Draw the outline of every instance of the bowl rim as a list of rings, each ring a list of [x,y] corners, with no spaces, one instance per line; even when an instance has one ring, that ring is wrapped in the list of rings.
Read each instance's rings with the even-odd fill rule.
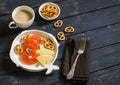
[[[34,72],[38,72],[43,70],[49,68],[50,65],[54,65],[53,64],[55,61],[58,55],[58,49],[59,51],[58,47],[59,49],[59,43],[58,43],[56,38],[50,33],[44,31],[38,30],[25,30],[23,31],[15,37],[15,38],[12,43],[9,55],[10,55],[10,59],[11,59],[13,63],[15,63],[17,67],[21,67],[23,69],[27,71]],[[39,68],[35,67],[35,65],[26,65],[21,62],[18,58],[19,55],[15,54],[13,50],[14,50],[15,43],[16,45],[18,41],[19,42],[18,40],[20,40],[20,37],[25,34],[28,33],[33,33],[31,32],[43,33],[45,35],[49,36],[49,39],[50,37],[56,46],[56,52],[54,60],[50,63],[44,67],[40,66]]]
[[[47,2],[43,3],[43,4],[39,6],[38,12],[41,17],[45,20],[54,20],[55,19],[60,15],[61,11],[60,6],[58,4],[51,2]],[[53,18],[46,18],[41,14],[41,10],[45,5],[49,5],[47,4],[53,4],[57,7],[59,11],[57,16]]]

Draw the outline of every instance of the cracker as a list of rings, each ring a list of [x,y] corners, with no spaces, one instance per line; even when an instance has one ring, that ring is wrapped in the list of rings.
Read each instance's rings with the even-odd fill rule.
[[[58,20],[54,23],[54,27],[57,28],[62,26],[63,25],[63,21],[62,20]]]
[[[65,27],[64,31],[67,33],[71,33],[75,31],[74,27],[70,26],[66,26],[68,27]]]
[[[14,48],[14,52],[17,54],[19,54],[23,52],[23,49],[21,45],[17,44]]]
[[[47,38],[44,44],[44,47],[48,49],[53,50],[55,49],[54,43],[52,41],[52,39],[51,41],[48,37],[48,40]]]
[[[24,35],[21,37],[21,41],[25,41],[31,36],[29,34],[25,34],[27,35]]]
[[[57,39],[63,41],[61,40],[65,40],[65,36],[63,32],[58,32],[57,35]]]

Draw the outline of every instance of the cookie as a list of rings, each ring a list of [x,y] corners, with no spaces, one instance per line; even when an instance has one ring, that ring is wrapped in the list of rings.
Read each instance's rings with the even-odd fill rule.
[[[58,20],[54,23],[54,27],[57,28],[62,26],[63,25],[63,21],[62,20]]]
[[[46,41],[47,42],[53,43],[51,39],[47,38]]]
[[[14,52],[17,54],[19,54],[23,52],[23,50],[22,46],[18,44],[18,46],[17,44],[14,48]]]
[[[21,41],[25,41],[31,36],[29,34],[25,34],[27,35],[24,35],[21,37]]]
[[[65,27],[64,31],[67,33],[71,33],[75,31],[74,27],[70,26],[66,26],[68,27]]]
[[[53,50],[55,49],[54,43],[51,41],[53,40],[47,39],[44,44],[44,47],[48,49]]]
[[[58,32],[57,35],[58,40],[62,40],[60,41],[65,40],[65,36],[63,32]]]

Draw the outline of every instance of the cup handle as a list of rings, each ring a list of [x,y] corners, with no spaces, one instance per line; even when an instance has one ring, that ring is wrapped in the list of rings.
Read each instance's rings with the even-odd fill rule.
[[[9,28],[11,29],[15,29],[19,27],[14,23],[16,22],[12,21],[9,23]]]

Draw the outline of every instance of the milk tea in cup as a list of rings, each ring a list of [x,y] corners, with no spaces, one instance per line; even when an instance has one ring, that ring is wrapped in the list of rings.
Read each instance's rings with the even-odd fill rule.
[[[14,17],[16,21],[21,22],[27,22],[32,19],[33,15],[28,11],[26,10],[21,10],[17,12]]]
[[[10,29],[14,29],[19,27],[20,28],[26,28],[32,25],[33,22],[35,17],[35,13],[34,13],[33,9],[27,6],[20,6],[16,8],[15,8],[12,13],[12,17],[13,21],[9,23],[9,27]],[[14,26],[13,27],[13,25],[14,25]]]

